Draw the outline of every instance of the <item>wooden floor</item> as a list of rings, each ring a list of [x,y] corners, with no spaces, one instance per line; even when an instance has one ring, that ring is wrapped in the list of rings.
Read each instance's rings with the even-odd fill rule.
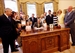
[[[75,46],[71,46],[70,49],[64,50],[63,52],[59,52],[59,51],[53,53],[75,53]],[[20,50],[17,52],[12,52],[15,53],[23,53],[22,50],[22,48],[17,48]],[[0,45],[0,53],[3,53],[3,50],[1,42]],[[9,53],[11,53],[11,50],[9,48]]]

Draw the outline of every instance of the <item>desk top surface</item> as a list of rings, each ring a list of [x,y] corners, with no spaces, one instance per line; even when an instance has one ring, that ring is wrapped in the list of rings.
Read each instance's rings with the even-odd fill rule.
[[[64,30],[70,30],[70,28],[63,28],[59,29],[55,29],[45,30],[40,30],[27,32],[23,30],[22,31],[20,35],[21,37],[25,37],[34,35],[38,35],[48,33],[56,32],[60,32]]]

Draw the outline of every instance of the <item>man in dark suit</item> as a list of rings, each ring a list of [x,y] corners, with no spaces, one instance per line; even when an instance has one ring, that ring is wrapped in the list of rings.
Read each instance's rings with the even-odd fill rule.
[[[65,16],[65,21],[64,19],[65,23],[65,27],[68,28],[70,28],[71,38],[72,36],[72,43],[73,41],[72,46],[75,46],[75,13],[72,9],[74,8],[71,6],[69,6],[68,11]]]
[[[33,16],[28,19],[31,21],[32,21],[32,29],[34,24],[36,21],[37,23],[37,18],[34,17],[34,14],[31,15]]]
[[[53,24],[53,15],[51,13],[51,9],[50,11],[49,9],[48,14],[46,17],[46,21],[47,25],[52,24]]]
[[[34,27],[36,28],[40,28],[43,27],[42,21],[41,23],[40,21],[42,20],[38,19],[36,23],[34,23]]]
[[[16,28],[15,28],[13,19],[10,17],[12,13],[12,10],[8,8],[7,9],[6,7],[5,12],[4,14],[0,16],[0,36],[2,40],[3,50],[4,53],[8,53],[9,49],[9,44],[11,48],[11,52],[17,51],[19,50],[15,49],[15,47],[14,42],[17,37],[17,35]]]

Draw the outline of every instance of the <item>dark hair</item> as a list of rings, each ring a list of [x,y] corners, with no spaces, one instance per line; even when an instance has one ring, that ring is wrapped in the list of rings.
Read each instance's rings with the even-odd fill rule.
[[[51,10],[48,11],[51,12]]]
[[[56,12],[53,12],[53,14],[56,14]]]
[[[13,10],[12,13],[11,17],[13,18],[14,16],[14,14],[16,14],[15,10],[14,12]]]

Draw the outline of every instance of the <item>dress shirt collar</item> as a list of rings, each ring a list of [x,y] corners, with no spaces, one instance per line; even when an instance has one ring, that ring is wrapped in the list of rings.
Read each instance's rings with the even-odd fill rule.
[[[48,15],[51,17],[51,14]]]
[[[68,16],[71,12],[73,11],[69,12],[68,11]]]
[[[7,16],[5,12],[4,14],[8,19],[8,14]]]

